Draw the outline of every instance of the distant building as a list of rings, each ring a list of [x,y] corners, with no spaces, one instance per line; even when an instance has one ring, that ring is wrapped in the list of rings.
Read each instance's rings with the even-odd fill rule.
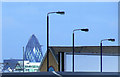
[[[43,58],[42,49],[41,51],[41,46],[38,41],[35,35],[33,34],[30,38],[26,46],[25,52],[24,55],[25,55],[24,58],[24,72],[38,72],[39,70],[38,69]],[[3,64],[4,66],[2,71],[5,72],[23,72],[23,59],[5,59],[3,62]]]
[[[39,72],[40,62],[33,62],[25,61],[24,64],[24,71],[27,72]]]
[[[30,62],[41,62],[43,57],[42,51],[41,48],[41,44],[40,46],[39,42],[34,34],[30,37],[30,38],[26,46],[25,53],[25,60],[28,60]]]
[[[67,46],[50,46],[49,49],[49,71],[65,71],[66,65],[67,67],[66,62],[66,55],[72,55],[72,47],[67,47],[69,46],[65,47]],[[100,46],[78,46],[80,47],[75,47],[75,55],[100,55]],[[108,56],[116,56],[120,55],[119,51],[118,53],[119,50],[118,50],[120,47],[118,46],[103,46],[102,50],[103,48],[103,55]],[[40,67],[40,71],[43,72],[47,72],[47,53],[46,53],[41,63]]]
[[[5,60],[4,61],[4,66],[2,71],[5,72],[23,72],[23,59],[7,59]],[[40,67],[40,62],[32,63],[34,62],[24,61],[24,72],[39,72],[39,67],[40,69],[39,65]]]
[[[21,65],[18,63],[24,60],[20,59],[6,59],[3,61],[4,65],[3,70],[1,71],[6,72],[11,72],[15,71],[16,66],[20,66],[21,71],[23,68],[22,64],[23,65],[21,62],[22,65]]]

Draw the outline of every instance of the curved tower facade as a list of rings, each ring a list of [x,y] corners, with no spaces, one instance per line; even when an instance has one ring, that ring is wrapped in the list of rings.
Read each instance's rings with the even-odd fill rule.
[[[41,62],[43,58],[42,50],[41,49],[41,44],[40,46],[39,42],[34,34],[30,37],[30,38],[26,46],[25,53],[25,60],[28,60],[30,62]]]

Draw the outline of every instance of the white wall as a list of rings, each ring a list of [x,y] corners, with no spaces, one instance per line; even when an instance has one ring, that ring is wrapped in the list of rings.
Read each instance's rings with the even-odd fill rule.
[[[75,55],[75,56],[74,60],[75,58],[74,62],[75,60],[74,66],[75,64],[74,69],[76,72],[78,72],[76,71],[83,72],[99,72],[100,70],[100,57],[99,56],[95,56],[83,55]],[[118,56],[103,56],[103,72],[118,72]],[[65,67],[65,71],[72,71],[72,55],[66,55],[66,59],[65,62],[66,60],[65,64],[66,62]]]

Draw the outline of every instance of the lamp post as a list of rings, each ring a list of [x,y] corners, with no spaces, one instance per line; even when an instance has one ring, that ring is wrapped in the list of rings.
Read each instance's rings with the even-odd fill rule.
[[[109,41],[114,42],[116,40],[114,39],[103,39],[102,41],[101,39],[100,46],[100,64],[101,68],[100,66],[100,70],[102,73],[102,42],[105,41]]]
[[[23,47],[23,74],[24,72],[24,45]]]
[[[74,32],[77,31],[83,31],[88,32],[90,30],[88,29],[74,29],[73,32],[73,73],[74,71]]]
[[[47,71],[49,71],[49,14],[55,14],[53,13],[60,14],[64,14],[66,12],[62,11],[57,11],[59,12],[51,12],[47,13]]]

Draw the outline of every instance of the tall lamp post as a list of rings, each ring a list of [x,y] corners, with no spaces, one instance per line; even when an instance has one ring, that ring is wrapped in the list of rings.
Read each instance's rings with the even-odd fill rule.
[[[100,70],[102,73],[102,42],[105,41],[109,41],[114,42],[116,40],[114,39],[103,39],[102,41],[101,39],[100,46],[100,64],[101,68],[100,66]]]
[[[23,74],[24,72],[24,45],[23,47]]]
[[[58,14],[62,14],[61,15],[65,13],[64,11],[59,11],[57,12],[51,12],[47,13],[47,71],[49,71],[49,14],[54,14],[54,13]]]
[[[90,30],[88,29],[74,29],[73,32],[73,73],[74,71],[74,32],[77,31],[83,31],[88,32]]]

